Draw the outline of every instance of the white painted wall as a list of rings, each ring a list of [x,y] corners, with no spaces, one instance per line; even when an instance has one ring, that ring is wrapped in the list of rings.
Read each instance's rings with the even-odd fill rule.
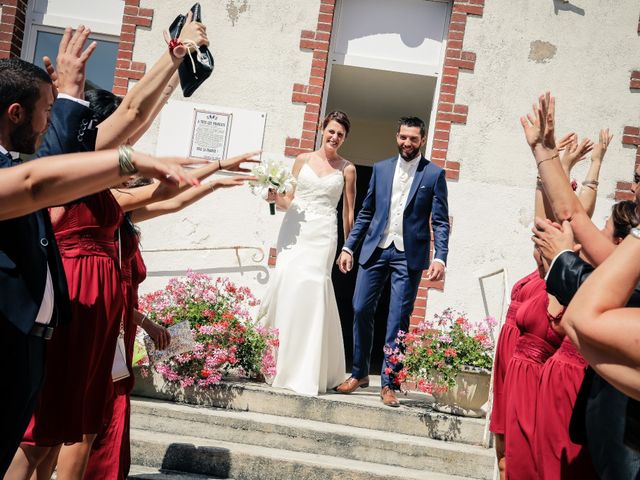
[[[428,314],[450,306],[467,311],[473,319],[483,315],[483,303],[476,275],[504,266],[509,270],[509,285],[534,269],[529,238],[533,211],[534,163],[524,141],[518,119],[529,108],[534,97],[548,87],[558,96],[558,122],[561,133],[570,129],[595,137],[600,127],[609,127],[616,134],[602,170],[599,204],[594,219],[601,225],[608,213],[616,179],[631,178],[635,151],[622,147],[620,142],[623,125],[638,125],[640,94],[629,92],[630,70],[636,69],[640,40],[636,32],[640,10],[635,0],[621,0],[614,5],[596,0],[575,0],[578,5],[555,3],[563,8],[584,9],[583,13],[567,10],[554,11],[554,2],[515,1],[487,2],[483,18],[469,17],[464,48],[478,54],[475,73],[462,72],[456,102],[469,105],[468,125],[453,125],[448,158],[462,162],[460,181],[449,183],[451,213],[454,219],[445,292],[430,292]],[[212,77],[193,97],[193,101],[267,113],[263,147],[271,155],[281,154],[286,136],[299,137],[305,106],[291,104],[292,83],[307,83],[312,55],[298,49],[300,30],[315,30],[319,0],[275,1],[236,0],[203,4],[217,67]],[[264,249],[274,245],[282,216],[269,217],[266,204],[252,196],[246,188],[216,193],[181,213],[142,224],[144,249],[241,245]],[[260,298],[268,276],[265,258],[254,263],[251,250],[240,250],[240,264],[232,249],[209,253],[144,253],[152,276],[142,287],[144,292],[162,287],[168,275],[190,267],[225,275],[252,288]],[[192,1],[173,1],[170,7],[156,0],[142,0],[142,7],[156,8],[152,30],[138,29],[134,60],[152,63],[165,49],[161,34],[178,10],[187,10]],[[556,45],[556,54],[544,64],[529,59],[531,42],[538,40]],[[156,123],[141,143],[141,148],[154,153],[158,129]],[[489,305],[495,310],[500,301],[493,281]],[[585,168],[575,170],[580,181]]]
[[[615,135],[602,168],[597,211],[593,220],[601,226],[609,212],[616,180],[632,178],[635,150],[621,145],[623,125],[638,125],[640,106],[640,94],[629,91],[630,72],[638,67],[639,38],[637,32],[640,7],[635,0],[623,0],[614,4],[595,0],[581,0],[570,3],[515,0],[508,2],[486,2],[484,17],[469,17],[463,48],[477,53],[475,73],[461,73],[456,102],[469,105],[468,125],[453,125],[448,158],[461,162],[460,182],[450,184],[450,207],[454,220],[445,293],[430,292],[428,314],[450,306],[461,307],[477,318],[483,311],[479,286],[474,277],[476,272],[489,270],[493,266],[506,266],[509,271],[509,288],[517,279],[533,270],[530,241],[535,177],[535,166],[517,118],[528,111],[538,94],[549,88],[557,97],[557,120],[559,133],[572,130],[595,139],[600,128],[609,127]],[[543,64],[529,59],[531,43],[538,40],[551,43],[557,48],[555,55]],[[581,181],[588,167],[586,162],[574,170],[574,177]],[[554,11],[554,4],[568,10]]]
[[[294,2],[279,0],[270,2],[234,0],[226,2],[201,2],[215,64],[214,75],[189,99],[183,99],[180,91],[173,94],[174,99],[267,113],[264,135],[264,157],[279,158],[288,163],[283,156],[286,136],[299,137],[303,123],[304,105],[291,103],[293,83],[307,84],[311,67],[312,53],[299,50],[301,29],[315,30],[320,0],[302,0]],[[256,250],[240,249],[239,259],[233,249],[213,252],[161,252],[144,254],[151,276],[142,286],[143,292],[163,287],[170,275],[179,274],[187,268],[200,269],[214,275],[223,275],[251,288],[260,297],[264,291],[269,272],[266,266],[269,247],[275,246],[282,213],[270,216],[265,202],[252,196],[247,187],[217,192],[179,213],[141,224],[143,249],[161,249],[246,246],[259,249],[265,255],[254,258]],[[133,60],[147,62],[148,69],[166,48],[161,31],[168,27],[177,13],[188,10],[194,1],[173,1],[169,4],[155,0],[142,0],[141,7],[155,9],[152,29],[138,29]],[[152,153],[156,151],[158,124],[157,120],[139,144],[139,148]],[[242,138],[243,132],[235,130],[231,134]],[[248,143],[246,150],[252,149],[254,145]]]

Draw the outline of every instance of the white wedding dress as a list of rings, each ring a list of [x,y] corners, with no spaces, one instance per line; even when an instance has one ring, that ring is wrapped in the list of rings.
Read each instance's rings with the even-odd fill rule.
[[[342,193],[344,181],[342,172],[337,170],[320,178],[305,161],[300,171],[294,199],[284,217],[279,234],[277,248],[277,262],[258,316],[260,324],[279,329],[280,344],[277,355],[276,374],[271,383],[276,387],[286,388],[302,394],[317,395],[340,384],[345,378],[345,359],[340,319],[331,278],[332,267],[335,259],[337,244],[337,223],[336,208]]]

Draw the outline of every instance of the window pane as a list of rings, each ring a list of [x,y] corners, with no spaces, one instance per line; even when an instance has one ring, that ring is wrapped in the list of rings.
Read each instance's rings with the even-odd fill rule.
[[[95,40],[98,46],[87,63],[87,71],[86,90],[98,88],[108,90],[112,90],[118,46],[118,43],[104,40]],[[42,31],[38,31],[37,34],[35,51],[33,60],[36,65],[43,67],[42,56],[49,56],[55,66],[59,43],[63,34]],[[85,45],[88,45],[92,39],[90,38]]]

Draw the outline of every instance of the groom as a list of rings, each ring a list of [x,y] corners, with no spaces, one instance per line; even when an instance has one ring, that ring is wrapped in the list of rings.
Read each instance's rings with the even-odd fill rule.
[[[375,164],[368,191],[356,221],[337,261],[340,271],[346,274],[353,267],[353,252],[362,243],[353,303],[354,313],[354,346],[352,376],[335,389],[340,393],[350,393],[369,384],[368,376],[373,337],[374,315],[379,297],[390,275],[391,293],[385,340],[385,350],[381,376],[381,398],[385,405],[395,407],[400,406],[395,394],[397,388],[389,374],[401,367],[389,361],[390,351],[396,348],[395,341],[399,330],[407,331],[422,272],[428,267],[428,279],[435,281],[443,279],[448,249],[449,228],[447,190],[444,171],[421,155],[420,151],[426,142],[424,121],[416,117],[404,117],[399,120],[396,138],[399,155]],[[430,219],[435,238],[434,262],[429,263],[430,232]]]

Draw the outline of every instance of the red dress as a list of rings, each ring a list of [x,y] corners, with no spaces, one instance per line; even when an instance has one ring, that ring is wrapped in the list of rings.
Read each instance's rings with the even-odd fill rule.
[[[110,479],[126,480],[130,467],[130,450],[129,439],[130,417],[130,400],[129,396],[134,384],[133,371],[131,376],[114,383],[110,393],[110,400],[105,411],[103,427],[93,444],[84,480],[97,479]],[[133,321],[133,313],[138,304],[138,286],[146,277],[146,267],[139,250],[137,236],[130,234],[124,234],[126,229],[122,229],[122,281],[126,315],[125,330],[125,341],[128,365],[132,365],[132,360],[137,326]]]
[[[516,316],[516,323],[521,333],[516,343],[515,350],[507,368],[504,386],[506,411],[505,434],[505,475],[507,479],[520,480],[538,479],[534,441],[536,421],[537,394],[543,365],[559,346],[562,340],[551,328],[548,315],[548,297],[544,285],[532,297],[521,305]]]
[[[110,192],[106,190],[66,206],[63,216],[53,225],[67,279],[73,317],[67,326],[57,327],[48,345],[46,374],[39,401],[23,441],[30,444],[49,446],[83,441],[83,434],[94,434],[99,432],[111,382],[111,371],[122,311],[122,296],[115,238],[115,233],[123,218],[122,210]]]
[[[568,337],[565,337],[560,347],[543,366],[538,396],[537,415],[537,423],[535,437],[536,452],[540,477],[546,480],[563,479],[573,479],[588,480],[597,478],[587,447],[572,443],[569,434],[569,425],[577,395],[584,377],[587,364]]]
[[[523,301],[526,300],[543,285],[544,281],[537,270],[515,282],[511,294],[511,301],[506,316],[504,325],[501,329],[496,348],[494,363],[493,390],[493,400],[490,423],[490,431],[497,434],[504,434],[505,428],[505,413],[504,380],[508,364],[513,354],[516,342],[520,332],[516,324],[516,313]]]

